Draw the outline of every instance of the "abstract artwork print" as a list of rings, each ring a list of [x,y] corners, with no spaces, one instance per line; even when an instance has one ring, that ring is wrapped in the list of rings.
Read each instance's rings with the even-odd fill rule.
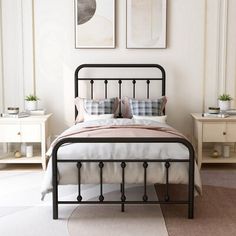
[[[166,48],[166,0],[127,0],[126,12],[127,16],[126,23],[127,23],[126,28],[127,33],[126,38],[126,48]]]
[[[115,48],[115,0],[75,0],[75,48]]]

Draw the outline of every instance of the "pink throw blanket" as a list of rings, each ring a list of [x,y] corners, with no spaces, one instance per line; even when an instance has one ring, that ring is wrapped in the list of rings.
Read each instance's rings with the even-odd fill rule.
[[[59,140],[66,138],[77,137],[177,137],[181,138],[186,139],[186,137],[175,129],[167,127],[152,126],[142,125],[138,125],[134,124],[136,125],[117,125],[95,126],[90,126],[80,128],[76,131],[73,131],[67,130],[60,135],[52,144],[53,147]]]

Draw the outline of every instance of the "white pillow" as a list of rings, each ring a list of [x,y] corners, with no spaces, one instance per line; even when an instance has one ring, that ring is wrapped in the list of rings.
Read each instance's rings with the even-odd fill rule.
[[[100,120],[105,119],[110,119],[114,118],[114,114],[108,114],[94,115],[90,115],[86,113],[84,115],[84,121]]]
[[[167,117],[167,115],[161,116],[143,116],[133,115],[133,119],[138,119],[136,120],[144,119],[158,122],[162,123],[166,123]]]

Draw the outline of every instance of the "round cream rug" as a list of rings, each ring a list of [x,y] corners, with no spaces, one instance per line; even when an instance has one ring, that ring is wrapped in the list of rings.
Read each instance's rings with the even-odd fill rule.
[[[168,236],[163,216],[159,205],[125,205],[125,212],[121,212],[121,208],[120,205],[113,205],[82,205],[77,207],[72,213],[68,220],[68,231],[71,236],[104,236],[108,235],[117,236],[128,236],[133,235],[137,236],[141,235],[156,236]],[[139,188],[132,188],[127,191],[129,195],[132,195],[132,200],[136,196],[140,197]],[[104,194],[105,198],[110,199],[115,196],[119,196],[120,192],[117,191]]]

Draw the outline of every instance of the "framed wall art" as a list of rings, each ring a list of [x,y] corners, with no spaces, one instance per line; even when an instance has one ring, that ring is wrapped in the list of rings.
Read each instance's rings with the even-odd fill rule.
[[[166,48],[166,20],[167,0],[126,0],[126,48]]]
[[[115,48],[115,0],[75,0],[75,48]]]

